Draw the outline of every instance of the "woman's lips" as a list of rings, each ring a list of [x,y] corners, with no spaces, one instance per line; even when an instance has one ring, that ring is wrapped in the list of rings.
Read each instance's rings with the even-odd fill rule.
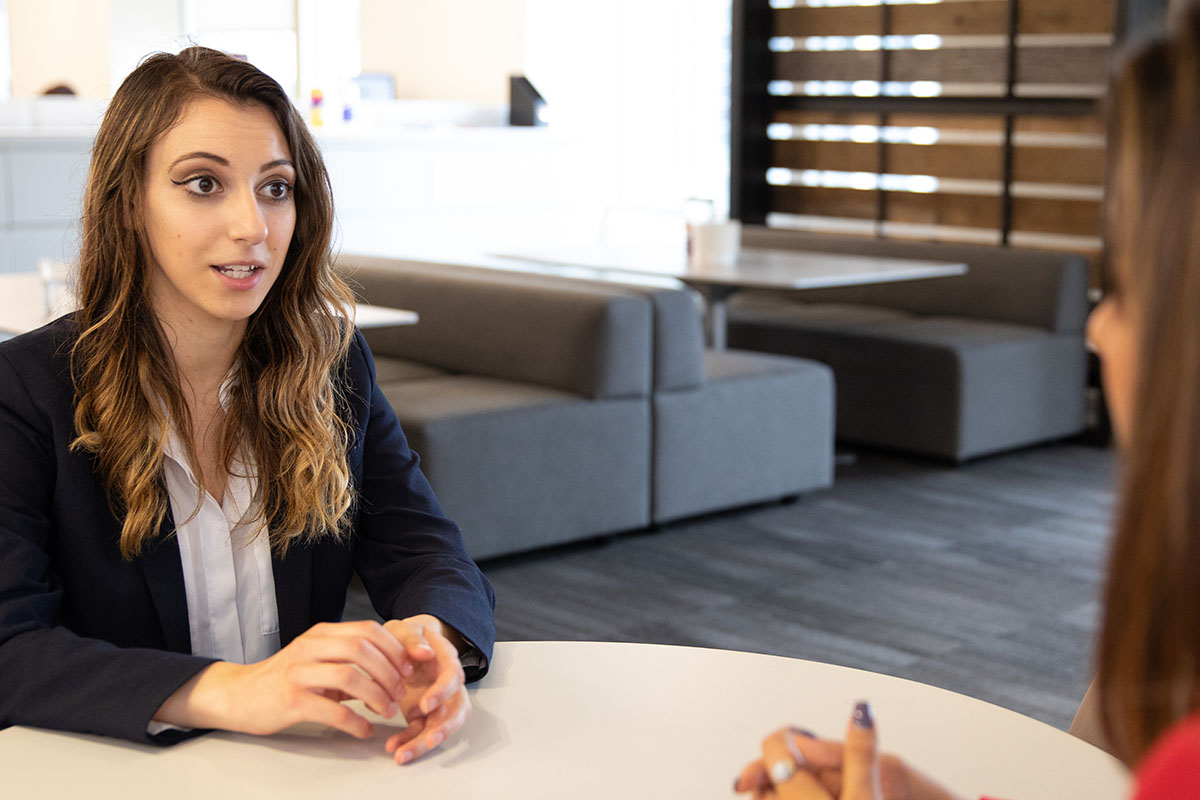
[[[220,280],[228,287],[233,289],[242,290],[254,288],[260,280],[263,273],[263,268],[253,265],[227,265],[217,266],[211,268],[216,272]]]

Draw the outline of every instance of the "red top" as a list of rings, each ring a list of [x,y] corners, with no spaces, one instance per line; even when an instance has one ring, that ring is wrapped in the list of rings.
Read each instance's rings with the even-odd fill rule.
[[[1158,739],[1137,769],[1133,800],[1200,800],[1200,713],[1196,713],[1179,722]],[[983,796],[980,800],[993,800]]]
[[[1134,800],[1200,800],[1200,713],[1191,715],[1174,726],[1156,742],[1137,769],[1137,781]]]

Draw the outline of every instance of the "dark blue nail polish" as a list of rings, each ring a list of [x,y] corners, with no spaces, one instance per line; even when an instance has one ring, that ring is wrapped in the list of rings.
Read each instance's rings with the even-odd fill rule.
[[[815,734],[808,730],[795,727],[790,727],[788,731],[794,735],[809,739],[813,739],[817,738]]]
[[[874,728],[874,724],[869,703],[865,701],[861,701],[856,704],[853,714],[853,724],[858,727],[870,730]]]

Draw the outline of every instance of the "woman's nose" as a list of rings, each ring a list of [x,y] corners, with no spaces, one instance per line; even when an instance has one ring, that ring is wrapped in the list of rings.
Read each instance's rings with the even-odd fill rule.
[[[257,244],[267,239],[268,229],[266,220],[259,205],[257,196],[253,190],[247,189],[236,193],[230,205],[228,224],[230,238],[236,241],[242,241],[252,244]]]

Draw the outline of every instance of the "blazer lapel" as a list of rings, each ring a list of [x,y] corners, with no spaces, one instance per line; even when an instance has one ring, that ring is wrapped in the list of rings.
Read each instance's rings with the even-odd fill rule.
[[[173,521],[169,510],[157,538],[138,559],[156,609],[162,629],[166,648],[172,652],[191,653],[190,631],[185,587],[177,538],[174,533]]]
[[[273,556],[272,563],[280,630],[280,645],[285,646],[311,626],[311,592],[312,548],[305,544],[297,544],[289,548],[285,557]]]

